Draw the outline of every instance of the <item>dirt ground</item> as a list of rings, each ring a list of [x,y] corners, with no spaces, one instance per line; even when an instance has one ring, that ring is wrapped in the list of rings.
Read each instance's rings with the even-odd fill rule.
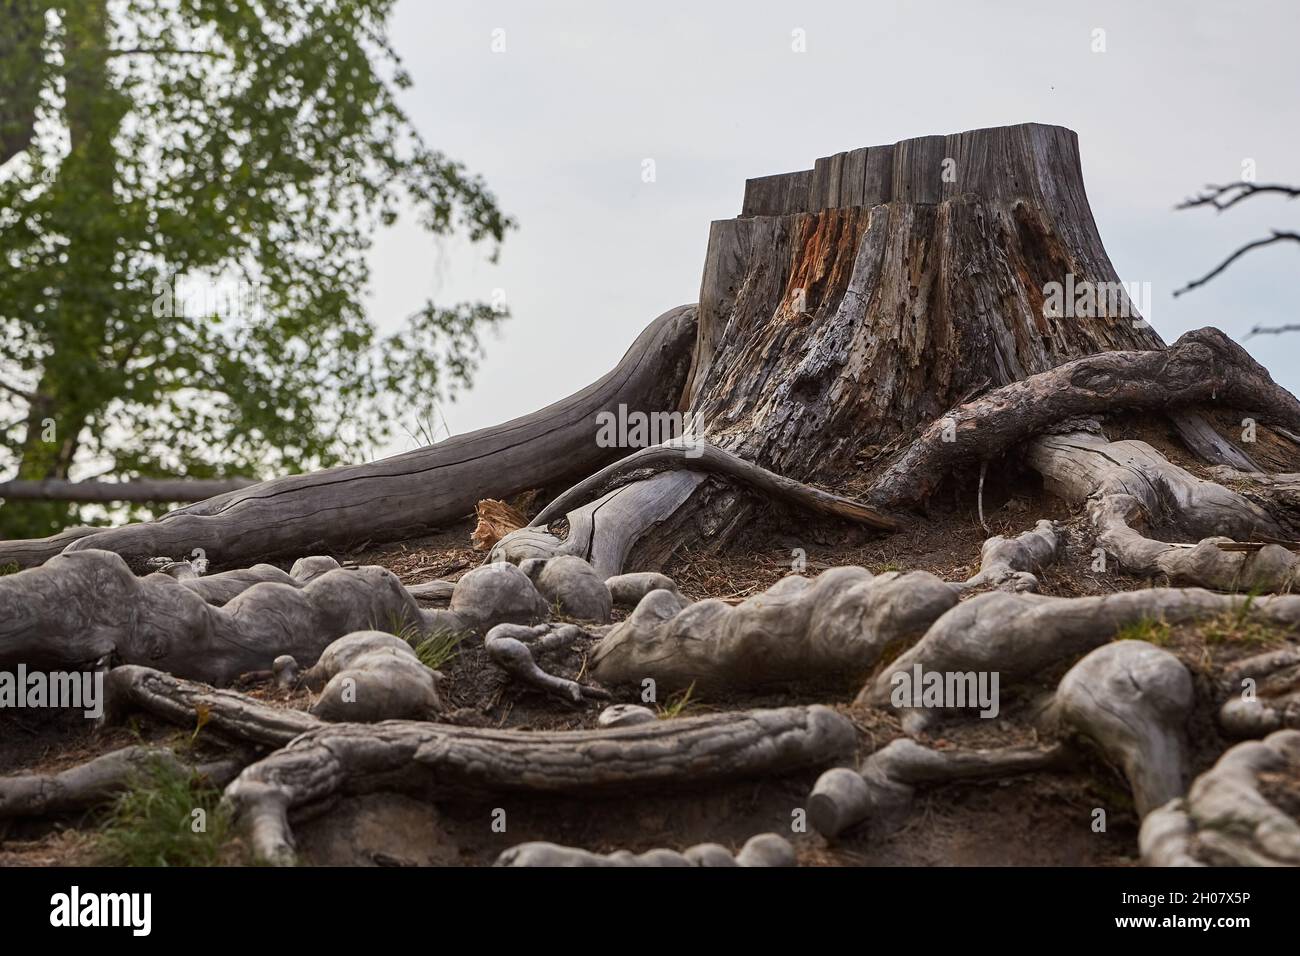
[[[718,842],[736,849],[751,835],[770,830],[793,838],[802,865],[1134,865],[1137,823],[1126,783],[1116,769],[1099,764],[1078,770],[940,787],[920,793],[903,827],[884,834],[861,828],[834,844],[791,827],[819,771],[723,787],[610,799],[511,798],[503,803],[432,802],[404,796],[373,794],[349,798],[294,826],[305,863],[377,865],[487,865],[506,847],[528,840],[546,840],[603,851]],[[1047,495],[1011,463],[1002,463],[983,489],[984,526],[978,517],[977,484],[969,475],[935,497],[928,519],[901,533],[868,538],[852,533],[813,534],[796,541],[761,527],[723,552],[678,552],[664,569],[688,597],[743,601],[791,573],[801,548],[806,575],[849,564],[880,571],[924,569],[956,582],[976,573],[982,542],[993,533],[1017,534],[1041,518],[1054,518],[1067,530],[1066,558],[1039,576],[1043,594],[1077,596],[1145,587],[1149,582],[1092,569],[1092,537],[1077,510]],[[488,661],[480,639],[470,638],[443,668],[448,723],[544,730],[594,727],[603,702],[573,707],[511,683]],[[98,734],[77,714],[0,712],[0,770],[9,773],[59,770],[131,743],[181,740],[189,734],[142,717]],[[1250,652],[1298,642],[1293,635],[1236,631],[1231,627],[1163,629],[1148,636],[1186,661],[1207,704],[1191,729],[1197,773],[1226,748],[1208,714],[1218,675],[1227,663]],[[335,555],[343,560],[388,567],[406,584],[455,579],[484,560],[470,545],[471,520],[424,537]],[[856,722],[862,756],[902,734],[893,716],[851,706],[857,687],[780,686],[729,698],[692,695],[680,713],[819,702],[836,706]],[[0,866],[95,863],[92,816],[52,823],[0,822]],[[1053,687],[1064,666],[1006,704],[998,719],[938,726],[922,741],[934,746],[997,747],[1035,740],[1031,717],[1035,695]],[[1140,418],[1107,421],[1109,438],[1141,438],[1195,474],[1205,474],[1168,429]],[[547,668],[570,679],[584,673],[593,638],[547,657]],[[306,709],[310,692],[287,693],[253,680],[239,687],[279,706]],[[1268,443],[1250,450],[1278,470],[1300,470],[1287,443]],[[1300,810],[1294,782],[1269,779],[1280,803]],[[488,822],[498,808],[507,811],[507,833],[495,833]],[[1105,833],[1092,828],[1096,808],[1108,811]],[[1236,440],[1231,414],[1216,422],[1226,437]],[[634,692],[614,692],[614,701],[637,701]]]

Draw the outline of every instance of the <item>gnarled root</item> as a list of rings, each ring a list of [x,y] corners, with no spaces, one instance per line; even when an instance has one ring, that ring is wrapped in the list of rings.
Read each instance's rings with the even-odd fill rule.
[[[632,550],[652,529],[671,518],[701,488],[706,476],[696,471],[669,471],[616,488],[599,498],[568,513],[568,533],[562,537],[537,524],[512,532],[497,542],[490,554],[490,560],[518,563],[531,559],[547,559],[563,555],[571,555],[587,560],[602,577],[620,575]]]
[[[458,632],[469,631],[483,633],[499,623],[529,624],[548,619],[551,608],[529,578],[517,566],[504,562],[492,562],[469,571],[455,583],[447,609],[426,610],[421,617],[426,629]]]
[[[887,512],[916,506],[927,499],[956,466],[1001,454],[1062,421],[1076,417],[1105,414],[1117,408],[1162,410],[1211,403],[1252,410],[1260,420],[1276,422],[1294,430],[1300,429],[1300,401],[1280,386],[1240,345],[1215,328],[1206,328],[1185,333],[1170,348],[1145,351],[1106,351],[1076,359],[989,392],[939,418],[880,475],[865,498],[867,504]]]
[[[567,847],[547,842],[532,842],[518,845],[502,852],[495,862],[494,866],[530,867],[787,867],[796,865],[794,847],[780,835],[767,833],[750,838],[736,855],[717,843],[698,844],[680,852],[668,849],[654,849],[638,855],[625,850],[602,855],[578,848]]]
[[[1125,640],[1104,645],[1084,657],[1062,678],[1046,717],[1058,733],[1085,737],[1122,768],[1130,784],[1139,817],[1184,792],[1188,767],[1185,726],[1193,705],[1194,693],[1190,673],[1174,655],[1143,641]]]
[[[1228,466],[1217,466],[1209,469],[1209,473],[1215,480],[1236,485],[1243,496],[1253,501],[1294,528],[1300,528],[1300,473],[1265,473],[1241,470]]]
[[[781,476],[707,442],[696,439],[676,439],[665,443],[641,449],[608,466],[567,490],[543,509],[531,524],[541,526],[627,482],[630,477],[644,478],[645,474],[673,470],[685,470],[724,475],[779,501],[808,512],[849,521],[884,530],[899,530],[905,526],[905,520],[897,516],[884,514],[862,503]]]
[[[1010,539],[1000,535],[987,539],[981,549],[980,571],[959,586],[963,591],[983,586],[992,586],[1001,590],[1016,591],[1038,591],[1038,583],[1036,573],[1059,559],[1064,543],[1054,522],[1045,519],[1038,521],[1034,529]]]
[[[1300,650],[1293,647],[1253,656],[1232,665],[1224,675],[1230,695],[1219,710],[1218,723],[1225,733],[1235,737],[1260,737],[1281,729],[1300,729]]]
[[[585,633],[575,625],[540,625],[532,627],[502,623],[489,631],[485,639],[485,648],[492,661],[515,679],[575,705],[581,704],[584,699],[608,699],[610,695],[602,689],[549,674],[537,664],[536,655],[570,646]]]
[[[303,733],[324,726],[323,721],[307,713],[262,703],[246,695],[186,680],[143,666],[125,665],[109,670],[105,682],[105,708],[103,720],[106,724],[120,723],[131,712],[139,710],[181,727],[195,728],[202,713],[204,733],[212,733],[234,742],[277,748]]]
[[[0,667],[22,662],[32,666],[58,666],[96,660],[113,652],[123,662],[148,665],[215,684],[226,683],[242,673],[269,668],[276,657],[287,654],[304,663],[314,662],[326,645],[345,634],[383,624],[399,627],[423,622],[422,612],[392,573],[380,567],[332,570],[306,584],[259,583],[245,589],[220,608],[209,603],[195,590],[196,581],[179,581],[163,573],[137,578],[117,554],[91,550],[60,555],[38,568],[0,578]]]
[[[1157,866],[1257,866],[1300,865],[1300,822],[1294,815],[1271,801],[1261,785],[1271,777],[1293,793],[1300,779],[1300,730],[1281,730],[1262,740],[1239,743],[1222,755],[1213,767],[1195,779],[1185,798],[1175,799],[1148,814],[1141,825],[1139,844],[1144,864]]]
[[[549,605],[558,607],[560,613],[582,620],[604,623],[609,621],[613,604],[610,590],[602,578],[588,562],[576,556],[562,555],[548,560],[534,559],[522,562],[519,567],[533,582],[539,592]]]
[[[136,779],[141,772],[154,764],[189,771],[218,787],[225,787],[249,761],[238,754],[198,764],[183,763],[168,747],[130,746],[100,756],[80,765],[55,773],[0,776],[0,817],[43,817],[76,813],[104,805]]]
[[[1085,502],[1099,542],[1127,571],[1144,576],[1164,575],[1171,584],[1201,586],[1222,590],[1286,591],[1294,582],[1298,565],[1297,557],[1285,548],[1270,544],[1251,551],[1224,550],[1220,545],[1231,541],[1221,535],[1247,539],[1261,535],[1276,537],[1285,532],[1267,512],[1235,492],[1213,482],[1202,481],[1167,460],[1146,443],[1138,441],[1109,442],[1102,436],[1081,432],[1040,437],[1029,445],[1027,461],[1044,476],[1049,490],[1070,501]],[[1205,539],[1194,547],[1166,543],[1143,534],[1142,528]]]
[[[621,608],[634,608],[649,593],[654,590],[665,590],[678,593],[677,585],[670,577],[657,572],[634,572],[612,576],[605,579],[605,584],[610,594],[613,606]]]
[[[1067,750],[1059,745],[1043,748],[1013,748],[971,751],[930,749],[906,738],[899,738],[870,755],[858,771],[842,767],[827,771],[819,777],[807,801],[808,819],[818,832],[829,839],[867,821],[884,828],[897,825],[905,815],[918,787],[959,781],[989,779],[1058,768],[1067,763]]]
[[[725,780],[778,774],[828,763],[853,751],[857,736],[850,721],[826,707],[811,706],[719,714],[592,731],[531,732],[454,727],[440,724],[391,721],[376,725],[332,724],[303,734],[287,746],[248,768],[226,789],[226,796],[251,834],[256,854],[273,862],[292,862],[294,846],[287,816],[293,810],[350,790],[382,784],[383,788],[436,796],[460,792],[593,794],[651,788],[701,786]]]
[[[734,606],[716,599],[690,603],[668,591],[651,591],[628,618],[604,637],[593,652],[592,676],[606,685],[636,683],[648,677],[665,686],[752,687],[766,683],[813,679],[848,682],[863,677],[892,643],[915,638],[957,602],[957,589],[926,572],[872,574],[859,567],[840,567],[811,579],[796,575],[787,576],[765,592]]]
[[[347,635],[332,643],[324,650],[317,664],[304,675],[305,684],[321,693],[310,709],[312,714],[328,721],[374,722],[391,719],[432,719],[443,709],[438,689],[444,675],[425,666],[406,641],[389,633],[374,631],[363,631]]]
[[[530,526],[507,534],[492,548],[491,559],[518,563],[528,559],[572,555],[588,560],[603,575],[619,575],[632,548],[655,526],[669,519],[695,494],[707,475],[722,475],[762,494],[804,511],[880,529],[897,530],[906,525],[903,518],[774,473],[706,442],[692,439],[678,440],[638,450],[567,490],[539,513]],[[564,539],[546,529],[549,522],[565,517],[570,528]]]
[[[1219,594],[1201,589],[1150,588],[1145,590],[1075,598],[1066,598],[1024,593],[992,592],[975,596],[942,615],[916,644],[862,690],[857,702],[874,706],[889,706],[896,674],[910,672],[916,666],[931,672],[998,671],[1002,689],[1032,678],[1061,661],[1080,656],[1111,639],[1121,628],[1149,619],[1174,625],[1230,612],[1290,628],[1300,625],[1300,597],[1287,595],[1256,598]]]
[[[176,568],[193,568],[189,562],[175,562],[167,572],[210,604],[220,608],[254,585],[261,583],[276,583],[300,588],[330,571],[341,568],[337,561],[327,556],[312,556],[297,560],[288,573],[272,565],[258,564],[251,567],[202,576],[192,573],[176,573]]]

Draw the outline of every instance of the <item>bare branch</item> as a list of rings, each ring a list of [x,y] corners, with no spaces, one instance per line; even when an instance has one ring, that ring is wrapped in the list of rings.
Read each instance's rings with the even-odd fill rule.
[[[1300,331],[1300,324],[1284,324],[1284,325],[1272,327],[1260,326],[1255,326],[1243,337],[1243,341],[1256,335],[1265,334],[1281,334],[1296,331]]]
[[[1300,195],[1300,188],[1282,184],[1257,184],[1243,181],[1224,185],[1208,184],[1205,188],[1210,191],[1193,198],[1189,198],[1174,208],[1179,210],[1211,205],[1220,212],[1251,196],[1268,193],[1283,195],[1293,199]]]
[[[118,49],[109,51],[108,55],[111,57],[141,55],[156,56],[201,56],[219,59],[228,59],[226,55],[220,52],[203,50],[167,47],[139,47]]]
[[[1214,269],[1199,279],[1190,282],[1185,286],[1173,292],[1175,297],[1205,284],[1227,269],[1231,264],[1251,250],[1283,241],[1291,241],[1300,242],[1300,233],[1274,230],[1271,237],[1248,243],[1236,250]]]

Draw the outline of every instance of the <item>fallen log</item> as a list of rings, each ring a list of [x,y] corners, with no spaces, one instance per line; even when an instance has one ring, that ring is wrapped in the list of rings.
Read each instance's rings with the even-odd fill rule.
[[[246,478],[225,479],[146,479],[117,482],[93,480],[73,482],[53,479],[36,481],[14,480],[0,483],[0,498],[8,500],[33,500],[87,503],[102,502],[196,502],[215,496],[234,492],[257,483],[256,479]]]
[[[232,567],[262,559],[338,550],[365,541],[379,542],[420,533],[473,513],[477,502],[487,496],[501,499],[585,475],[626,452],[598,445],[597,413],[619,409],[659,413],[676,407],[688,369],[695,330],[695,306],[681,306],[659,316],[638,338],[617,366],[594,384],[543,409],[493,428],[484,429],[381,460],[266,481],[173,511],[158,520],[98,531],[26,541],[0,542],[0,562],[27,567],[41,563],[66,548],[112,550],[134,563],[158,556],[179,556],[201,548],[214,567]]]

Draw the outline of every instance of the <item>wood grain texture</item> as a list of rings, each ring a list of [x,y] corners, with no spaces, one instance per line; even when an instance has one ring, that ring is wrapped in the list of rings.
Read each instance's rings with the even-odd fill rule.
[[[1163,342],[1134,314],[1121,315],[1119,306],[1095,318],[1052,315],[1046,304],[1049,283],[1118,283],[1086,202],[1075,134],[1059,127],[1029,124],[908,140],[827,157],[814,164],[808,204],[800,211],[765,197],[788,195],[766,180],[748,195],[742,218],[713,224],[702,283],[696,354],[685,405],[703,421],[705,439],[749,461],[799,481],[848,469],[861,449],[887,443],[970,396],[1100,351],[1162,348]],[[948,159],[953,181],[943,178]]]

